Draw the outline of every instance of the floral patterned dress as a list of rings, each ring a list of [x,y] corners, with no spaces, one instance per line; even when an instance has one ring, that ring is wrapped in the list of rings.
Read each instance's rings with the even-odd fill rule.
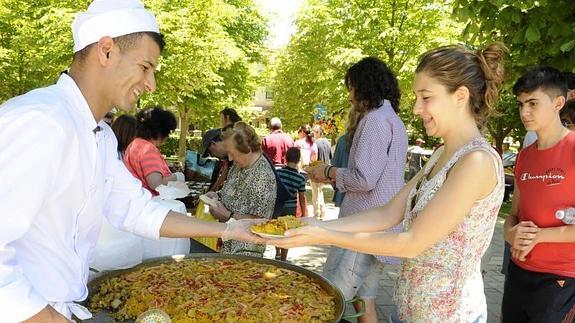
[[[500,157],[484,138],[480,137],[474,139],[459,149],[436,175],[429,179],[429,173],[443,152],[443,147],[435,153],[424,169],[424,175],[417,186],[412,189],[408,197],[406,211],[403,223],[405,230],[409,230],[414,220],[445,182],[448,172],[461,157],[471,151],[482,150],[493,154],[494,165],[497,169],[498,181],[492,192],[483,199],[476,201],[460,225],[445,238],[435,244],[413,259],[404,259],[394,296],[394,301],[397,306],[400,320],[404,322],[472,322],[487,310],[480,267],[481,258],[490,244],[498,212],[503,199],[504,189],[504,175]]]
[[[253,164],[246,168],[241,168],[235,165],[231,167],[227,178],[220,192],[222,202],[227,209],[235,213],[253,215],[268,219],[272,217],[276,198],[276,181],[274,173],[270,164],[263,155]],[[222,253],[244,255],[262,257],[267,245],[255,244],[234,240],[227,240],[222,245]]]

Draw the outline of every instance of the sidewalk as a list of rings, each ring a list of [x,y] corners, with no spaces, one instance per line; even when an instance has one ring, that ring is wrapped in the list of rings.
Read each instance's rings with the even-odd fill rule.
[[[504,276],[500,273],[503,254],[503,220],[498,218],[492,241],[488,250],[482,261],[482,268],[485,272],[484,281],[484,289],[487,300],[488,314],[488,323],[498,323],[500,320],[500,312],[503,290]],[[397,278],[398,266],[386,266],[383,271],[379,285],[379,290],[376,303],[379,319],[383,322],[387,322],[392,306],[392,296],[395,280]],[[288,256],[288,260],[292,263],[318,273],[322,272],[324,262],[327,256],[328,248],[320,247],[304,247],[290,249]],[[333,204],[328,204],[326,211],[326,219],[333,219],[337,218],[338,208],[333,206]],[[269,246],[264,256],[267,258],[273,258],[276,250]]]

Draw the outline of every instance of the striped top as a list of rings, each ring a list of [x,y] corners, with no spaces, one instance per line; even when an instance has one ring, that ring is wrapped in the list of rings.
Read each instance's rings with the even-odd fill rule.
[[[300,192],[302,193],[306,191],[306,180],[304,176],[299,173],[296,169],[286,166],[276,171],[281,181],[290,194],[294,197],[286,201],[283,208],[291,208],[295,209],[297,206],[297,193]]]
[[[124,163],[133,176],[137,178],[142,182],[142,186],[151,192],[154,197],[160,194],[157,191],[150,188],[145,177],[154,172],[158,172],[164,176],[172,175],[166,162],[163,158],[158,148],[149,141],[141,138],[135,138],[126,149],[124,156]]]
[[[404,174],[408,142],[406,128],[401,120],[394,111],[390,103],[386,100],[383,105],[366,113],[359,123],[350,148],[347,168],[338,168],[336,175],[336,186],[338,190],[345,193],[340,209],[339,217],[344,217],[349,215],[384,205],[392,199],[404,185]],[[383,257],[384,262],[397,263],[397,259],[387,257]],[[401,224],[391,229],[395,232],[401,231]]]

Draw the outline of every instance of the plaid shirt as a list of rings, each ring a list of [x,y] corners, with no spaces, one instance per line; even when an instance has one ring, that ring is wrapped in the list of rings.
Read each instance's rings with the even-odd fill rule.
[[[403,123],[393,110],[389,101],[385,101],[383,105],[367,113],[360,122],[355,133],[350,151],[347,168],[338,168],[336,175],[336,186],[339,191],[346,193],[341,205],[339,217],[343,217],[366,210],[384,205],[388,202],[400,191],[404,184],[404,173],[408,143],[406,129]],[[401,224],[391,230],[397,232],[401,232]]]

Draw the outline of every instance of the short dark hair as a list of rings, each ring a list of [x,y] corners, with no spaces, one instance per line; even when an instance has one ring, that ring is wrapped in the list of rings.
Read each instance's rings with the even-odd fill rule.
[[[563,107],[560,111],[560,117],[562,118],[566,117],[570,119],[572,121],[570,122],[575,122],[575,99],[570,99],[572,100],[567,101]]]
[[[171,132],[177,128],[177,119],[173,113],[158,106],[146,108],[135,115],[138,122],[138,137],[149,140],[150,139],[159,139],[168,137]]]
[[[367,101],[368,105],[368,109],[373,109],[378,107],[383,103],[384,99],[389,101],[396,112],[399,111],[399,104],[401,96],[396,76],[388,67],[384,62],[377,58],[373,57],[366,57],[361,60],[349,68],[345,76],[345,84],[348,89],[354,88],[355,98],[359,101]]]
[[[563,76],[566,82],[566,83],[568,90],[575,90],[575,73],[569,72],[563,72]]]
[[[231,108],[227,107],[220,111],[220,114],[227,116],[232,123],[235,123],[242,120],[241,118],[235,110]]]
[[[286,161],[292,163],[299,163],[301,156],[301,152],[299,147],[290,147],[286,152]]]
[[[137,133],[138,123],[135,117],[131,115],[126,114],[120,116],[113,122],[111,127],[117,139],[118,143],[117,150],[123,153],[131,142],[135,138]]]
[[[136,32],[112,38],[116,44],[117,44],[121,51],[128,49],[133,48],[135,44],[138,40],[144,36],[149,36],[158,46],[161,52],[165,47],[165,42],[163,34],[159,33],[151,32]],[[87,46],[78,52],[74,53],[74,60],[82,62],[87,56],[92,47],[96,44],[94,43]]]
[[[551,98],[562,96],[566,97],[567,91],[568,91],[566,82],[561,72],[553,67],[543,66],[538,66],[530,69],[517,80],[513,87],[513,94],[517,96],[523,93],[531,93],[539,89],[540,89]]]

